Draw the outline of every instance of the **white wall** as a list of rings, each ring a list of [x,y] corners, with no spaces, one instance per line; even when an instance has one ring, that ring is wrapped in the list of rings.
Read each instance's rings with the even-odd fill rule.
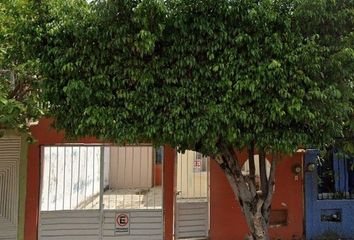
[[[42,166],[42,183],[41,206],[41,211],[47,211],[73,209],[77,208],[81,204],[99,193],[100,183],[100,147],[88,146],[50,146],[46,147],[43,147]]]

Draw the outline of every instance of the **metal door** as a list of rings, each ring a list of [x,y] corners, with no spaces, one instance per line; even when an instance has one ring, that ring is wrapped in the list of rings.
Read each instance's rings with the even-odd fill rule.
[[[305,156],[304,162],[305,168],[305,210],[306,218],[305,222],[306,230],[306,239],[314,240],[317,239],[354,239],[354,208],[354,157],[343,153],[337,150],[329,151],[325,156],[321,156],[319,150],[307,150]]]
[[[156,163],[155,149],[150,146],[130,146],[120,147],[112,146],[72,145],[70,146],[47,146],[43,148],[42,189],[39,234],[41,240],[55,240],[78,239],[93,240],[102,239],[107,240],[114,239],[131,240],[148,239],[163,240],[162,186],[154,180],[156,175],[152,171]],[[125,177],[121,178],[120,173],[124,172]],[[142,182],[145,177],[148,184]],[[135,181],[131,179],[137,179],[142,181]],[[146,168],[142,165],[151,166]],[[121,167],[125,171],[120,171]],[[119,183],[123,183],[124,188]]]
[[[162,182],[157,180],[162,178],[162,172],[156,171],[162,167],[162,148],[156,149],[149,145],[141,145],[139,146],[126,146],[112,147],[106,152],[105,156],[109,156],[109,162],[110,169],[106,168],[103,175],[108,176],[108,184],[106,183],[102,187],[104,190],[102,197],[103,220],[102,218],[102,240],[108,240],[118,239],[123,240],[163,240],[163,210],[162,191],[163,189]]]
[[[19,166],[21,147],[21,138],[13,136],[5,136],[0,138],[0,239],[13,240],[17,240],[18,222],[18,192],[19,187],[18,183],[19,177]]]
[[[177,154],[176,169],[176,188],[177,190],[175,204],[176,204],[175,211],[175,235],[176,239],[193,238],[198,238],[203,239],[208,237],[209,227],[209,159],[194,151],[187,151],[183,154],[179,153]]]

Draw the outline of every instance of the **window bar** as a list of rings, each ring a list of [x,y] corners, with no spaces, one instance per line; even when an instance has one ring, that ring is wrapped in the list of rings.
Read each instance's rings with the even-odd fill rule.
[[[56,183],[55,198],[55,210],[57,210],[57,197],[58,193],[57,195],[58,185],[58,147],[56,147]]]
[[[118,185],[119,181],[119,175],[120,169],[119,171],[120,155],[120,149],[119,147],[115,147],[116,151],[116,154],[117,158],[115,159],[117,168],[116,171],[119,174],[116,174],[116,182]],[[117,190],[119,189],[114,189],[114,191],[112,191],[115,195],[115,200],[114,209],[117,209],[118,207],[118,192]]]
[[[138,159],[140,159],[139,162],[140,162],[139,169],[139,185],[142,185],[142,168],[141,170],[142,166],[142,158],[143,160],[141,152],[143,147],[141,145],[139,148],[140,152],[139,150],[139,155]]]
[[[187,198],[189,198],[189,169],[188,169],[190,166],[190,159],[189,155],[190,151],[187,151],[187,165],[188,163],[187,168],[187,172],[186,170],[187,178]]]
[[[146,203],[147,201],[146,209],[149,209],[150,204],[149,199],[149,195],[146,193],[145,197],[146,195]],[[147,172],[149,170],[149,166],[151,162],[151,160],[150,162],[148,158],[148,164],[146,170]],[[147,150],[147,156],[149,156],[150,155],[149,148]],[[149,174],[146,175],[149,177]]]
[[[87,178],[88,174],[88,163],[89,163],[88,159],[89,155],[88,156],[89,147],[85,147],[86,151],[86,158],[84,159],[85,167],[85,188],[84,197],[85,195],[84,200],[85,206],[82,206],[85,208],[86,207],[87,195],[87,188],[88,182]]]
[[[191,169],[193,174],[192,175],[192,183],[193,193],[192,198],[195,198],[195,190],[196,186],[195,175],[197,168],[196,170],[194,164],[196,163],[197,159],[197,158],[199,154],[195,151],[195,158],[193,160],[192,165],[192,169]]]
[[[49,210],[50,194],[51,177],[51,163],[52,165],[51,160],[51,149],[49,146],[49,164],[47,168],[47,169],[49,173],[48,176],[49,174],[48,183],[48,187],[47,202],[47,211]],[[47,149],[47,147],[44,148]]]
[[[134,185],[134,168],[135,152],[136,146],[132,146],[131,150],[132,148],[132,176],[131,174],[132,180],[132,188],[136,187]],[[131,204],[130,208],[133,208],[133,198],[135,194],[134,195],[132,191],[130,195],[131,200]]]
[[[92,209],[94,209],[94,198],[95,200],[94,194],[95,178],[95,155],[96,157],[95,153],[96,153],[95,151],[96,147],[93,147],[92,156],[92,167],[93,171],[92,174],[93,172],[92,179],[92,194],[91,192],[92,200]]]
[[[152,166],[153,170],[153,173],[152,171],[153,177],[153,184],[152,182],[153,189],[153,193],[152,191],[153,197],[153,202],[154,204],[153,209],[156,209],[156,205],[155,192],[155,182],[156,178],[155,174],[156,170],[155,172],[156,162],[156,153],[155,148],[150,148],[152,152],[151,154],[152,158],[152,163],[151,163],[153,167]]]
[[[141,175],[142,171],[141,167],[142,169],[142,164],[140,164],[140,168],[139,171],[140,173],[139,184],[141,184]],[[141,209],[141,193],[138,194],[139,200],[139,209]],[[139,156],[141,160],[142,158],[142,149],[140,146],[140,153]]]
[[[202,197],[202,175],[203,169],[204,157],[203,155],[200,163],[199,176],[199,193],[198,197]]]
[[[77,195],[76,208],[80,207],[79,206],[79,201],[80,185],[80,176],[81,160],[81,147],[78,147],[78,170],[77,185]]]
[[[71,176],[70,191],[70,210],[72,210],[72,196],[73,180],[73,147],[71,147]]]
[[[66,183],[65,179],[66,181],[65,177],[66,179],[66,149],[65,147],[63,148],[64,152],[64,164],[63,179],[63,194],[62,209],[63,211],[65,208],[65,195]]]
[[[180,175],[181,183],[180,183],[178,191],[180,191],[177,193],[181,195],[177,195],[177,198],[182,198],[183,194],[184,194],[183,191],[183,176],[184,178],[183,173],[183,166],[182,155],[181,153],[177,153],[177,160],[179,163],[177,165],[178,167],[179,165],[181,170]]]
[[[104,188],[104,148],[103,145],[100,149],[100,188],[99,201],[100,219],[99,236],[100,236],[99,239],[102,240],[103,231],[104,211],[104,204],[103,200]]]
[[[127,147],[125,145],[124,149],[125,153],[124,160],[124,186],[126,183],[126,173],[125,175],[126,169],[126,163],[127,153],[126,155],[127,151]],[[125,194],[123,194],[123,209],[125,209]]]
[[[97,195],[97,189],[98,191],[98,195],[97,202],[95,204],[97,205],[96,208],[99,209],[99,205],[98,201],[99,197],[99,172],[97,172],[100,168],[99,169],[99,165],[97,165],[97,160],[99,160],[99,155],[97,154],[100,154],[99,149],[98,147],[94,148],[96,149],[95,161],[94,165],[95,163],[95,184],[94,188]],[[98,190],[97,187],[97,178],[98,180]]]

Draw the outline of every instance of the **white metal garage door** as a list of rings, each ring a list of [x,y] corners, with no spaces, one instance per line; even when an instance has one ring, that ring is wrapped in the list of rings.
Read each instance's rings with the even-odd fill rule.
[[[40,240],[67,240],[76,239],[95,240],[99,239],[108,240],[114,239],[131,240],[143,240],[147,239],[162,240],[163,236],[162,187],[155,179],[157,173],[153,170],[157,162],[157,155],[154,148],[150,146],[144,146],[108,147],[88,145],[69,146],[48,146],[43,148],[42,153],[43,157],[42,176],[41,206],[39,230]],[[142,182],[145,177],[147,182]],[[122,178],[121,174],[127,176]]]
[[[13,136],[14,137],[6,136],[0,138],[0,240],[17,240],[18,220],[18,178],[19,166],[21,147],[21,138]]]

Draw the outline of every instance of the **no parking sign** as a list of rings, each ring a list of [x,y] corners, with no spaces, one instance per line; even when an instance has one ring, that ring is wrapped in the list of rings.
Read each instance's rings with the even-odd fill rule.
[[[130,235],[130,213],[116,213],[115,218],[115,234],[118,235]]]

